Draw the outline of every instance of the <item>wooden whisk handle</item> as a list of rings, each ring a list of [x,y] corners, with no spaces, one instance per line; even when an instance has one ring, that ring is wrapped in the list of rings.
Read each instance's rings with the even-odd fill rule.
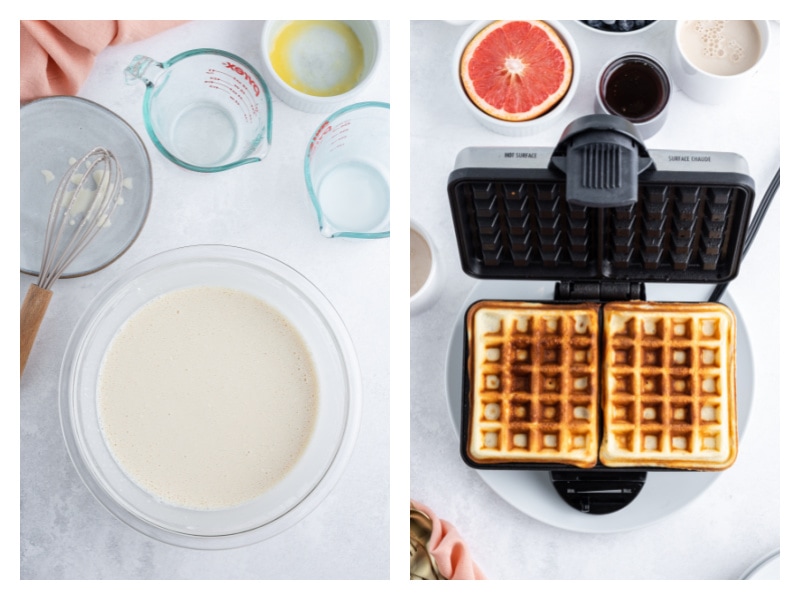
[[[52,296],[53,292],[35,284],[31,284],[21,306],[20,323],[20,376],[22,376],[32,347]]]

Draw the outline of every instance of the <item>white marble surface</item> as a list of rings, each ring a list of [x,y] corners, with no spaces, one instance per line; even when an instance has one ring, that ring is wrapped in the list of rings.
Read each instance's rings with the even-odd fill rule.
[[[20,579],[260,579],[385,578],[389,576],[389,446],[387,434],[389,410],[389,280],[388,275],[389,239],[359,241],[323,238],[319,233],[303,180],[303,155],[310,136],[326,115],[301,113],[274,99],[273,146],[266,161],[215,174],[201,174],[179,169],[158,152],[145,133],[141,107],[144,88],[141,84],[125,85],[123,70],[137,53],[163,61],[190,48],[215,47],[237,54],[263,72],[264,62],[260,49],[261,21],[195,21],[133,44],[108,48],[99,55],[93,71],[78,95],[106,106],[128,122],[145,142],[153,167],[154,185],[151,212],[140,237],[123,257],[99,273],[54,284],[54,296],[20,386]],[[363,403],[360,431],[351,459],[336,487],[306,519],[273,539],[241,549],[209,552],[181,549],[151,540],[116,520],[88,493],[70,462],[62,438],[57,407],[58,374],[68,336],[89,300],[106,284],[139,261],[169,248],[197,244],[229,244],[253,249],[288,263],[320,288],[340,314],[354,342],[362,373]],[[389,54],[379,66],[380,73],[357,100],[389,100]],[[20,301],[34,278],[20,276]],[[381,23],[388,36],[389,22]]]
[[[462,313],[463,302],[476,282],[461,271],[445,187],[457,153],[466,146],[555,146],[566,123],[592,110],[594,84],[598,68],[611,57],[636,48],[666,60],[671,38],[671,22],[660,22],[647,34],[614,38],[583,29],[576,22],[565,22],[580,48],[581,67],[580,90],[560,123],[537,135],[516,139],[488,132],[467,111],[456,93],[451,72],[451,54],[463,28],[436,21],[411,21],[411,213],[433,236],[440,252],[445,281],[437,304],[411,320],[411,497],[422,502],[460,531],[480,567],[490,579],[736,579],[767,553],[780,547],[779,480],[779,233],[780,193],[775,199],[736,280],[728,286],[749,333],[755,359],[754,394],[751,413],[736,463],[689,505],[646,526],[624,532],[595,533],[575,532],[548,525],[514,508],[460,460],[457,437],[445,396],[445,359],[450,336]],[[674,95],[665,127],[645,143],[650,148],[736,152],[747,159],[759,201],[780,162],[778,80],[780,26],[772,21],[773,42],[764,65],[744,94],[725,105],[713,107],[696,103],[679,91]]]

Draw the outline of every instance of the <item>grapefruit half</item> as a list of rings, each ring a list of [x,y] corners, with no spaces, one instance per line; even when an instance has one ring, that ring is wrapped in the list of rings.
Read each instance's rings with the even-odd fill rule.
[[[542,21],[496,21],[484,28],[468,43],[461,57],[460,76],[464,88],[471,101],[482,111],[496,118],[506,121],[527,121],[543,115],[558,103],[566,94],[572,81],[573,65],[569,49],[554,29]]]

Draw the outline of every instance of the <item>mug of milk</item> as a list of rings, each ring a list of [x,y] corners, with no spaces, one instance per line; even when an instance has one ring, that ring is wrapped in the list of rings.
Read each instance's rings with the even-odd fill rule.
[[[442,286],[442,277],[440,271],[438,250],[430,234],[417,220],[411,218],[410,229],[410,311],[412,316],[422,313],[435,304]]]
[[[676,22],[671,54],[671,74],[676,85],[692,99],[709,104],[721,104],[741,93],[760,64],[769,46],[770,36],[769,20],[680,20]]]

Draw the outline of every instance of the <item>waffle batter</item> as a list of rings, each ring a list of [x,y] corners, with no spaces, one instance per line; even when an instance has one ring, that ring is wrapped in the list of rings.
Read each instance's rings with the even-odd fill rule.
[[[306,448],[316,421],[318,398],[317,379],[313,360],[299,333],[275,309],[248,293],[220,287],[196,287],[170,292],[150,302],[130,318],[112,341],[101,368],[98,395],[100,422],[110,450],[124,471],[143,488],[168,503],[191,508],[212,509],[229,507],[251,500],[271,488],[290,471]]]

